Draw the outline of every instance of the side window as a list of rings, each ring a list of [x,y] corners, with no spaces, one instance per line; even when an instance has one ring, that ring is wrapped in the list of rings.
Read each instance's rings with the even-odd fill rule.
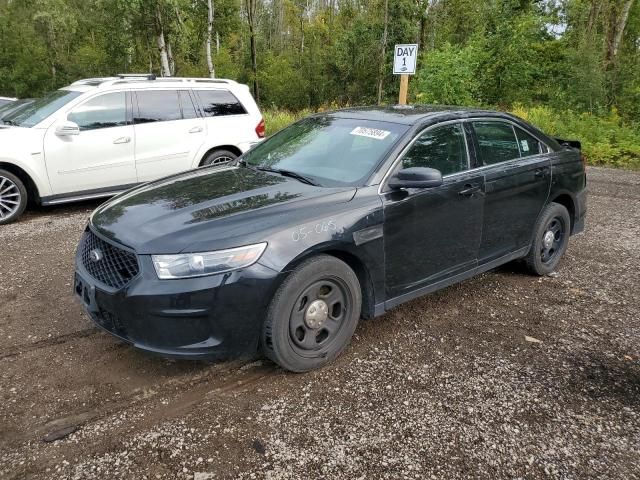
[[[134,113],[134,123],[138,124],[162,121],[180,120],[182,117],[177,90],[149,90],[136,92],[138,107],[138,111]]]
[[[483,165],[490,165],[514,159],[520,157],[520,151],[511,125],[503,122],[492,121],[490,122],[474,122],[473,125],[476,135],[479,149],[478,154],[479,158]]]
[[[542,153],[542,147],[540,143],[537,139],[521,129],[516,127],[515,129],[522,158],[525,157],[535,155]]]
[[[427,167],[437,169],[444,175],[460,172],[468,169],[468,162],[464,131],[460,124],[453,124],[434,128],[420,135],[402,159],[403,168],[418,167]]]
[[[95,97],[77,107],[67,115],[67,120],[74,122],[78,125],[81,131],[123,126],[127,124],[126,113],[126,96],[125,92],[113,92]]]
[[[209,117],[230,115],[245,114],[246,111],[240,102],[231,92],[224,90],[196,90],[197,94],[204,111],[205,116]]]
[[[188,119],[197,118],[197,113],[190,96],[188,91],[179,91],[180,102],[182,107],[183,118]]]

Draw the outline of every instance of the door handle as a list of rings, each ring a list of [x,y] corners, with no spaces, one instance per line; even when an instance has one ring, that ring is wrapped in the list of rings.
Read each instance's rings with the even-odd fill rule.
[[[203,131],[203,128],[200,126],[195,126],[189,130],[189,133],[198,133]]]
[[[535,170],[535,176],[539,178],[542,177],[546,176],[548,171],[548,167],[540,167]]]
[[[465,184],[463,190],[459,191],[459,195],[469,197],[481,191],[481,189],[480,185],[476,184]]]
[[[113,143],[116,144],[122,144],[129,143],[131,140],[131,138],[127,136],[123,137],[121,137],[114,140]]]

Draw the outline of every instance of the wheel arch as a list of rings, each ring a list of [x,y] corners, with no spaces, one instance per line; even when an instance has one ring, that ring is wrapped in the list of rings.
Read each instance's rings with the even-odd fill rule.
[[[553,203],[557,203],[564,206],[568,210],[571,224],[570,227],[570,232],[573,233],[576,220],[576,204],[575,200],[572,195],[567,192],[557,194],[551,201]]]
[[[21,180],[27,189],[28,197],[28,202],[33,203],[40,203],[40,193],[36,183],[33,179],[30,174],[20,167],[14,164],[2,161],[0,161],[0,169],[3,169],[13,174]]]
[[[198,161],[198,166],[202,166],[202,163],[207,156],[211,153],[221,150],[226,150],[231,152],[238,156],[242,155],[242,151],[238,147],[234,145],[218,145],[208,149],[204,153],[200,158],[199,163]]]
[[[370,269],[365,261],[355,253],[344,246],[338,246],[334,244],[327,244],[320,247],[316,246],[307,250],[299,255],[286,266],[282,271],[290,272],[296,268],[301,263],[306,260],[315,256],[324,255],[332,256],[344,262],[353,270],[357,277],[361,287],[362,293],[361,317],[367,319],[375,317],[375,289],[372,275]]]

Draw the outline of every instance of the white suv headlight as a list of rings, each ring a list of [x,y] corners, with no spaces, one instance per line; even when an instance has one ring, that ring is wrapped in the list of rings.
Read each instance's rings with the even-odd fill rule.
[[[174,279],[196,277],[217,274],[226,272],[250,266],[258,260],[267,246],[267,242],[229,249],[210,252],[168,255],[152,255],[154,266],[159,279]]]

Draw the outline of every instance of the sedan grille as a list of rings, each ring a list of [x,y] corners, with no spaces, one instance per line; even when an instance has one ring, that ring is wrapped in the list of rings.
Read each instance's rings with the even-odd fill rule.
[[[82,263],[87,272],[98,281],[114,289],[120,289],[128,285],[133,278],[139,273],[139,265],[135,254],[104,241],[92,232],[87,230],[80,245]]]

